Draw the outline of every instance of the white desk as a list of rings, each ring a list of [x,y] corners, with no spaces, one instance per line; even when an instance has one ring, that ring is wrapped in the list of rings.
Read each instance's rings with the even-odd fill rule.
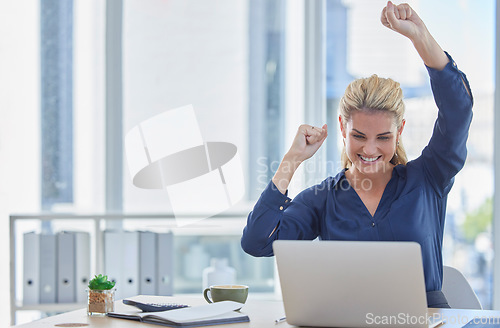
[[[121,328],[157,327],[157,325],[146,324],[134,321],[114,318],[102,317],[89,317],[86,313],[86,309],[80,309],[21,325],[12,326],[18,328],[78,327]],[[250,295],[248,301],[240,311],[249,316],[250,322],[246,323],[228,324],[213,327],[238,328],[281,328],[292,327],[288,323],[284,322],[276,324],[275,320],[284,316],[283,302],[279,301],[272,301],[252,300]],[[475,318],[486,318],[491,317],[496,318],[496,323],[500,323],[500,311],[482,310],[435,309],[429,309],[429,315],[439,315],[447,320],[446,324],[439,327],[442,328],[458,328],[463,326],[469,321]],[[171,297],[149,296],[138,296],[133,298],[141,301],[152,302],[174,302],[192,305],[202,305],[206,303],[200,293],[200,297]],[[118,300],[115,305],[115,311],[123,311],[130,310],[130,307],[123,304]]]
[[[156,325],[146,324],[134,321],[116,318],[100,317],[91,317],[87,316],[86,308],[78,310],[64,313],[25,324],[13,326],[17,328],[54,327],[77,327],[122,328],[153,327],[161,327]],[[225,324],[221,326],[228,328],[263,328],[267,327],[280,328],[292,327],[285,322],[275,326],[274,320],[284,316],[283,302],[279,301],[271,301],[251,300],[251,294],[241,311],[249,316],[250,323]],[[154,303],[178,303],[191,305],[191,306],[207,304],[200,292],[200,297],[175,297],[153,296],[137,296],[133,298],[140,301]],[[135,308],[125,305],[120,300],[115,303],[115,311],[127,311]],[[85,326],[69,325],[70,324],[86,324]],[[69,324],[64,326],[61,324]]]

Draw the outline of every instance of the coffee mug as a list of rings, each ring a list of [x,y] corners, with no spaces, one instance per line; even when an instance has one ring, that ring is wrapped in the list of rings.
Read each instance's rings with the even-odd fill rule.
[[[208,303],[218,302],[223,301],[233,301],[241,303],[245,303],[248,295],[248,286],[242,285],[215,285],[205,289],[203,293],[204,297]]]

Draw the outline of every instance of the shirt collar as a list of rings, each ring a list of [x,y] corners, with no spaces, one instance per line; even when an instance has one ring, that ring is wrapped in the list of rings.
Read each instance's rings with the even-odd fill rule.
[[[332,187],[335,188],[338,183],[342,180],[345,179],[345,173],[347,170],[347,168],[343,168],[334,178],[333,176],[332,183]]]
[[[402,164],[397,164],[393,169],[391,180],[392,179],[397,175],[400,178],[405,178],[406,176],[406,169],[405,171],[406,166]],[[346,179],[345,174],[345,172],[349,169],[345,168],[344,168],[334,177],[332,179],[332,187],[336,187],[337,184],[343,180]]]

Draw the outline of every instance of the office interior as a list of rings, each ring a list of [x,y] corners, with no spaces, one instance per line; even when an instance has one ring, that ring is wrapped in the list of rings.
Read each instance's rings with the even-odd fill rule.
[[[254,258],[244,253],[238,243],[248,214],[288,148],[299,124],[329,125],[329,135],[320,153],[303,165],[289,189],[290,196],[338,171],[341,142],[337,119],[338,102],[350,80],[375,74],[400,81],[405,95],[407,123],[402,137],[410,160],[417,157],[429,139],[437,113],[424,66],[408,40],[385,29],[378,19],[385,0],[91,0],[45,1],[0,1],[2,43],[0,61],[2,69],[0,107],[3,119],[0,131],[2,248],[0,276],[9,283],[9,296],[0,299],[0,325],[10,324],[12,302],[23,304],[23,235],[29,232],[54,233],[69,230],[89,232],[91,275],[99,273],[104,255],[95,235],[110,229],[172,233],[173,279],[171,294],[202,294],[204,268],[210,267],[212,259],[220,259],[235,270],[237,283],[249,285],[251,295],[265,299],[280,299],[274,258]],[[500,103],[495,86],[499,76],[497,21],[498,1],[490,0],[408,0],[444,49],[450,53],[469,79],[474,96],[474,115],[468,142],[468,158],[449,196],[443,250],[444,264],[459,268],[474,289],[485,309],[500,309],[500,271],[496,259],[500,229],[492,223],[500,215],[495,206],[500,201],[494,191],[500,180],[494,173],[498,165],[496,146],[500,139],[494,132],[500,121],[494,113]],[[213,213],[196,213],[204,218],[189,225],[177,225],[172,196],[166,189],[144,189],[134,185],[125,149],[125,137],[135,126],[155,116],[191,104],[197,125],[185,126],[178,140],[162,140],[159,147],[199,133],[205,142],[224,142],[236,146],[244,182],[242,197]],[[18,324],[72,308],[56,304],[43,312],[35,306],[17,309]],[[190,199],[193,210],[212,195],[208,192]],[[8,226],[15,220],[15,233]],[[16,233],[16,244],[10,243]]]

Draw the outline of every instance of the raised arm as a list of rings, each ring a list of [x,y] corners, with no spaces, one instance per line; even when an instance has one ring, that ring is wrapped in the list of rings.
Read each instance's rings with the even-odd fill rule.
[[[445,67],[449,60],[445,53],[427,29],[423,22],[417,14],[408,4],[404,3],[396,6],[390,1],[388,1],[387,6],[382,9],[381,21],[383,25],[405,36],[412,41],[413,44],[426,66],[434,69],[441,70]]]
[[[293,142],[289,150],[285,155],[272,180],[274,184],[283,195],[285,193],[295,172],[302,162],[313,156],[327,137],[327,125],[325,124],[322,128],[306,125],[301,125],[298,130]]]
[[[423,168],[428,180],[440,196],[447,194],[452,186],[453,178],[465,164],[467,153],[466,142],[471,121],[473,100],[468,81],[464,73],[459,70],[456,64],[448,54],[439,46],[415,11],[407,3],[396,6],[389,1],[386,7],[382,10],[381,21],[383,25],[405,36],[411,40],[427,68],[435,101],[439,111],[432,136],[427,147],[422,151],[422,155],[409,165]]]
[[[301,193],[303,197],[298,196],[299,200],[292,203],[291,199],[287,197],[287,190],[290,182],[296,170],[303,161],[313,156],[323,143],[327,136],[327,128],[326,124],[321,128],[308,125],[300,125],[291,147],[284,157],[272,180],[265,189],[248,217],[247,224],[244,229],[241,241],[241,245],[244,251],[254,256],[269,256],[273,255],[272,242],[280,236],[285,239],[314,239],[317,235],[317,226],[315,219],[318,215],[311,202],[302,200],[308,193]]]

